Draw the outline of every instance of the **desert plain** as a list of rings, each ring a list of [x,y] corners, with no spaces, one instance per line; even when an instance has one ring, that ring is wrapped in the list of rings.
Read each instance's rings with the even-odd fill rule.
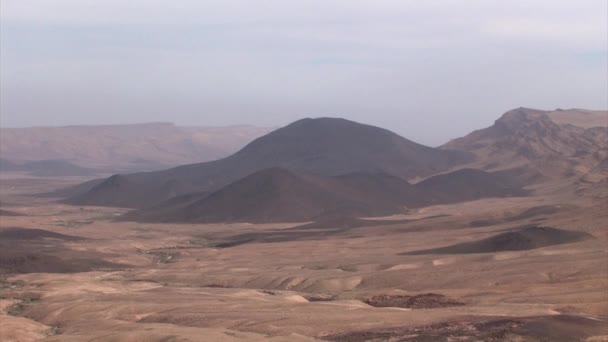
[[[523,197],[495,198],[420,208],[398,216],[306,226],[302,223],[244,224],[180,224],[122,222],[114,219],[129,209],[58,204],[53,198],[35,195],[81,181],[77,179],[14,178],[4,175],[1,192],[0,240],[2,260],[0,333],[1,341],[319,341],[608,341],[608,298],[607,211],[600,203],[606,200],[601,191],[594,196],[556,196],[549,193]],[[474,241],[523,227],[549,227],[586,233],[592,236],[575,242],[521,250],[480,253],[410,253],[416,251]]]

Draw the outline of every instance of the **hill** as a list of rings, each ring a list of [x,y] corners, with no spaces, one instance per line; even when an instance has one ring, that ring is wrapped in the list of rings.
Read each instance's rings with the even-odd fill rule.
[[[259,171],[210,194],[201,194],[199,199],[180,197],[181,205],[170,199],[168,204],[129,214],[125,218],[142,221],[167,222],[250,222],[254,223],[283,222],[300,222],[313,221],[329,216],[346,217],[381,216],[403,211],[404,206],[397,201],[390,200],[392,196],[382,196],[383,190],[396,189],[402,189],[404,193],[411,187],[406,181],[389,176],[380,174],[361,177],[328,177],[297,174],[286,169],[276,167]],[[369,186],[364,182],[371,180],[376,183],[372,192],[364,191]],[[173,210],[162,210],[167,207]],[[364,184],[359,183],[362,178]]]
[[[103,170],[108,172],[129,172],[161,169],[183,164],[213,160],[233,153],[250,141],[270,131],[270,129],[247,126],[217,127],[181,127],[168,123],[146,123],[142,124],[83,126],[14,128],[0,128],[0,156],[16,164],[21,164],[32,161],[61,160],[81,167]]]
[[[445,174],[436,175],[416,184],[416,188],[422,193],[426,194],[426,200],[427,204],[438,203],[454,203],[464,201],[490,197],[526,196],[528,192],[521,188],[523,184],[515,177],[503,172],[488,173],[481,170],[465,168]]]
[[[521,188],[503,177],[476,170],[462,170],[430,178],[422,183],[412,185],[402,179],[383,173],[356,173],[331,177],[297,173],[281,168],[276,167],[262,170],[230,184],[213,193],[197,193],[176,197],[147,209],[138,210],[124,215],[121,219],[128,220],[150,222],[247,222],[252,223],[329,221],[333,224],[340,222],[353,222],[354,218],[384,216],[402,213],[408,208],[416,208],[433,204],[457,202],[487,197],[500,197],[526,194]]]
[[[492,253],[504,251],[514,251],[527,250],[555,245],[571,243],[593,238],[591,235],[583,232],[573,231],[547,227],[529,227],[516,231],[506,232],[476,241],[457,244],[439,248],[402,253],[406,255],[435,254],[459,254],[482,253]]]
[[[487,170],[503,170],[515,168],[525,168],[554,179],[573,176],[579,176],[589,172],[604,159],[608,156],[608,111],[567,110],[545,111],[526,108],[519,108],[507,112],[490,127],[475,131],[464,137],[453,140],[441,147],[446,149],[470,152],[477,156],[477,161],[470,166]]]
[[[323,176],[333,176],[351,173],[383,173],[404,179],[431,175],[471,160],[470,155],[465,152],[437,149],[417,144],[387,130],[342,119],[328,118],[300,120],[255,140],[236,153],[226,158],[210,162],[187,165],[161,171],[114,176],[97,183],[91,188],[68,199],[68,204],[116,206],[143,208],[186,193],[215,191],[230,183],[263,169],[279,167],[294,171]],[[81,187],[84,191],[89,187]]]

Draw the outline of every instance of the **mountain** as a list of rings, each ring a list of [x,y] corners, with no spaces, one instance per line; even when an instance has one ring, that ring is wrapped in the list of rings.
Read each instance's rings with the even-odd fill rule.
[[[432,148],[415,143],[387,130],[342,119],[331,118],[302,119],[255,140],[236,153],[226,158],[210,162],[187,165],[161,171],[112,176],[100,182],[89,183],[93,187],[80,187],[85,191],[71,197],[66,201],[71,204],[113,206],[140,208],[154,205],[170,198],[189,193],[215,191],[230,183],[263,169],[278,167],[297,172],[323,176],[334,176],[352,173],[383,173],[404,179],[431,175],[472,160],[469,153]]]
[[[586,174],[608,157],[608,111],[591,111],[578,109],[566,110],[545,111],[526,108],[520,108],[507,112],[490,127],[475,131],[464,137],[453,140],[441,147],[450,150],[458,150],[476,154],[476,161],[468,166],[489,170],[503,170],[515,168],[524,168],[535,171],[544,176],[555,179]]]
[[[498,197],[526,195],[522,189],[504,176],[477,170],[462,170],[429,178],[423,182],[413,185],[402,179],[385,173],[356,173],[337,176],[323,176],[298,173],[281,168],[275,167],[256,172],[232,183],[212,193],[196,193],[173,198],[150,208],[133,211],[123,216],[124,220],[151,222],[197,222],[202,223],[225,222],[244,222],[255,223],[324,221],[383,216],[403,213],[407,207],[414,208],[435,204],[457,202],[489,197]]]
[[[147,123],[143,124],[84,126],[15,128],[0,128],[0,156],[17,164],[34,161],[51,160],[59,160],[83,167],[113,172],[128,172],[150,170],[157,170],[183,164],[213,160],[233,153],[250,141],[270,131],[270,129],[247,126],[215,127],[179,127],[169,123]]]

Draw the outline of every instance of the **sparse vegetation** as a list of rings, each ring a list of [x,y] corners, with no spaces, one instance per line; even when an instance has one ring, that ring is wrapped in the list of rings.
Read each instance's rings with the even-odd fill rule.
[[[62,334],[61,333],[61,329],[58,327],[60,326],[51,326],[51,328],[46,331],[45,334],[47,336],[54,336]]]
[[[161,264],[165,264],[174,263],[178,261],[179,252],[174,251],[170,250],[160,249],[154,249],[152,250],[140,250],[141,253],[151,256],[153,262]]]
[[[415,295],[411,296],[407,295],[379,295],[363,300],[364,303],[376,307],[393,307],[417,309],[427,309],[448,307],[465,305],[465,303],[445,296],[440,294],[430,293]]]
[[[23,293],[25,294],[20,294],[13,299],[19,299],[20,301],[9,306],[6,310],[7,314],[14,316],[19,316],[31,305],[40,299],[40,294],[34,293]]]

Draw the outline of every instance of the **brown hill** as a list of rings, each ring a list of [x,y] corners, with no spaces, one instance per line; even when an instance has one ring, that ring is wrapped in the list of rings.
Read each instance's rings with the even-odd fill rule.
[[[301,222],[312,221],[327,217],[353,217],[386,215],[403,211],[404,205],[394,200],[392,195],[384,196],[383,191],[407,193],[411,186],[406,181],[383,174],[347,177],[327,177],[298,174],[282,168],[270,168],[255,173],[231,184],[209,195],[202,194],[200,199],[196,200],[186,197],[180,197],[180,203],[170,199],[168,204],[128,214],[126,218],[142,221],[167,222]],[[371,192],[365,192],[369,187],[368,181],[376,183]],[[164,210],[167,206],[172,210]]]
[[[488,170],[501,170],[515,168],[534,170],[547,177],[558,178],[585,174],[608,156],[608,112],[577,110],[544,111],[525,108],[519,108],[506,113],[490,127],[473,132],[462,138],[453,140],[442,147],[474,153],[478,160],[471,166]]]
[[[360,172],[369,173],[384,173],[405,179],[412,177],[427,176],[450,168],[458,164],[472,160],[468,153],[431,148],[410,141],[387,130],[342,119],[326,118],[300,120],[255,140],[233,155],[216,161],[182,166],[167,170],[116,176],[107,179],[90,188],[84,186],[79,189],[86,191],[68,199],[68,203],[83,205],[121,206],[139,208],[150,206],[176,196],[191,192],[214,191],[230,183],[260,170],[273,167],[279,167],[299,172],[328,176]]]
[[[152,222],[249,222],[254,223],[315,221],[320,222],[352,222],[353,218],[380,216],[402,213],[406,207],[415,208],[431,204],[456,202],[488,197],[500,197],[526,194],[520,187],[504,178],[478,170],[460,170],[453,173],[432,177],[414,186],[399,178],[383,173],[357,173],[330,177],[296,173],[282,168],[270,168],[255,173],[230,184],[215,192],[185,195],[174,198],[152,207],[129,213],[122,218],[128,220]]]
[[[491,253],[505,251],[514,251],[527,250],[555,245],[571,243],[593,238],[593,236],[584,232],[572,231],[546,227],[530,227],[519,230],[503,233],[480,240],[476,241],[457,244],[439,248],[402,253],[408,255],[433,254],[459,254],[482,253]]]
[[[80,251],[72,250],[64,246],[64,243],[85,240],[84,238],[59,233],[41,229],[11,227],[9,228],[0,228],[0,275],[20,273],[63,273],[82,272],[102,268],[117,268],[125,266],[105,261],[102,254],[89,251]]]
[[[436,175],[416,184],[416,188],[422,193],[426,194],[426,204],[439,203],[453,203],[490,197],[501,197],[524,196],[529,193],[522,189],[522,183],[516,178],[506,173],[500,172],[491,173],[480,170],[467,168],[444,174]]]
[[[270,131],[270,129],[247,126],[217,127],[179,127],[169,123],[147,123],[143,124],[86,126],[13,128],[0,128],[0,156],[18,164],[30,161],[51,160],[63,160],[82,167],[119,172],[127,172],[149,170],[156,170],[183,164],[213,160],[233,153],[250,141]]]

